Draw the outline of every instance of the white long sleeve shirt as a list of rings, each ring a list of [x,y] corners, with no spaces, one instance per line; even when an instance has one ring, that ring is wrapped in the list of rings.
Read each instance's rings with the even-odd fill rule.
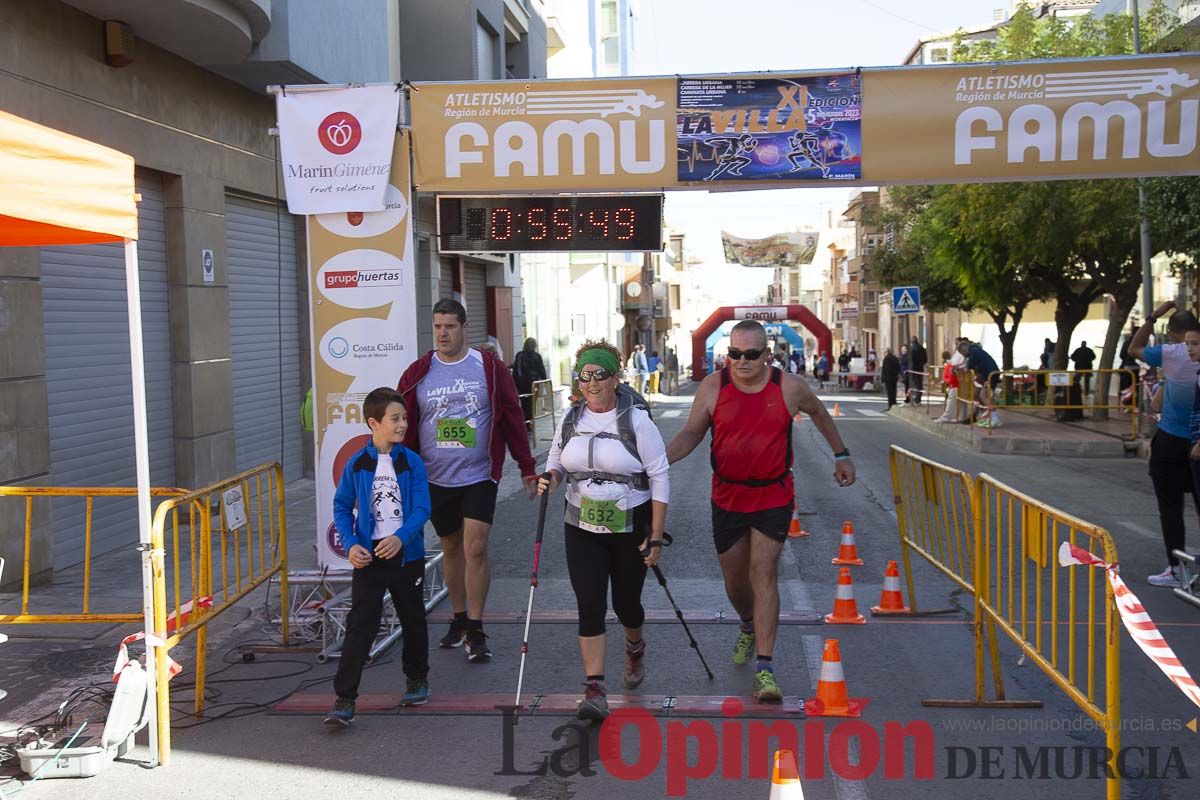
[[[669,502],[669,468],[665,445],[658,429],[645,410],[630,408],[640,460],[635,458],[617,438],[595,438],[595,433],[606,432],[616,435],[618,431],[617,409],[599,414],[584,407],[576,424],[576,433],[567,444],[566,449],[560,447],[563,419],[559,422],[545,468],[565,473],[604,472],[621,475],[632,475],[645,471],[649,477],[650,490],[639,490],[627,485],[609,482],[594,483],[590,480],[567,484],[567,502],[575,506],[580,504],[582,494],[594,500],[618,500],[618,508],[629,510],[650,500]]]

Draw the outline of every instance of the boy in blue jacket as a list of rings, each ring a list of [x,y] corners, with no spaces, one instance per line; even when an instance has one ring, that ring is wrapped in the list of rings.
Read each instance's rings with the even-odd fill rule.
[[[350,459],[339,481],[334,500],[334,516],[340,542],[353,568],[351,599],[341,657],[334,683],[337,700],[325,724],[347,726],[353,719],[362,671],[381,624],[384,591],[389,591],[403,630],[402,663],[407,682],[403,705],[423,705],[428,699],[428,641],[423,594],[424,574],[424,526],[431,513],[426,467],[418,456],[402,444],[407,428],[407,415],[402,400],[393,389],[384,387],[369,392],[363,404],[363,414],[372,433],[371,441]]]

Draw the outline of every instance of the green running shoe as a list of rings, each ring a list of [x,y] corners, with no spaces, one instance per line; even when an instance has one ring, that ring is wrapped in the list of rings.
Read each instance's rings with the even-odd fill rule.
[[[755,637],[753,633],[747,633],[739,630],[738,635],[733,652],[733,663],[739,665],[743,665],[750,662],[755,656]]]
[[[777,683],[773,672],[765,669],[757,672],[754,678],[754,693],[756,701],[761,703],[772,702],[781,702],[783,697],[782,692]]]

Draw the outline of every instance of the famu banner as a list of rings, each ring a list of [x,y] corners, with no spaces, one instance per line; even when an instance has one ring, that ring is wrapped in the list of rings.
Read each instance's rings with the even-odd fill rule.
[[[307,214],[382,210],[384,206],[398,118],[400,93],[393,84],[340,89],[281,91],[276,97],[280,142],[281,166],[289,211],[294,214]]]
[[[954,64],[906,69],[864,71],[863,178],[870,183],[944,183],[972,181],[1167,175],[1200,172],[1200,156],[1197,152],[1197,127],[1200,102],[1200,56],[1172,55],[989,64]]]
[[[657,189],[675,184],[675,78],[617,78],[574,81],[518,81],[487,83],[417,83],[410,94],[413,125],[416,187],[422,191],[565,191]]]
[[[406,129],[397,134],[391,160],[392,170],[382,211],[321,214],[307,217],[310,310],[313,369],[314,422],[319,565],[348,570],[333,523],[332,504],[337,482],[351,455],[368,442],[369,433],[361,412],[362,401],[372,388],[397,386],[401,374],[417,354],[415,271],[410,205],[409,135]]]

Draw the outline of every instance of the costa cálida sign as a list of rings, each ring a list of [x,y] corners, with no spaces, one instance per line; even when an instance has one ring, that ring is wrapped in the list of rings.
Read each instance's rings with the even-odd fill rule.
[[[468,83],[417,83],[410,94],[417,189],[440,192],[568,192],[708,188],[696,175],[719,174],[723,188],[763,188],[762,175],[772,176],[771,187],[828,185],[834,177],[843,186],[1200,174],[1200,55],[1174,55],[941,65],[812,73],[683,77]],[[695,122],[705,115],[748,120],[743,131],[707,130]],[[842,91],[855,102],[861,84],[861,111],[831,113],[826,95]],[[780,134],[772,136],[772,123],[783,124]],[[759,85],[779,82],[774,93]],[[707,105],[697,112],[698,91]]]

